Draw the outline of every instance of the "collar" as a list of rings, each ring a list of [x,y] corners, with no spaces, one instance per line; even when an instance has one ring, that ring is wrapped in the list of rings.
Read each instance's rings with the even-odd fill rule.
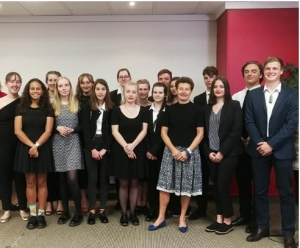
[[[281,92],[282,85],[281,82],[280,82],[277,87],[276,87],[272,93],[276,91]],[[268,89],[266,85],[264,85],[264,92],[268,91],[269,92],[271,93],[269,89]]]
[[[149,109],[150,110],[152,110],[156,112],[160,112],[156,110],[154,106],[154,103],[152,103]],[[161,111],[165,111],[165,107],[164,109]]]
[[[118,88],[117,93],[118,94],[122,94],[122,92],[121,88]]]
[[[105,102],[104,102],[99,110],[101,110],[106,111],[105,104]]]
[[[260,88],[262,86],[259,84],[249,89],[247,87],[245,88],[246,92],[248,90],[251,90],[249,91],[253,90],[257,88]]]

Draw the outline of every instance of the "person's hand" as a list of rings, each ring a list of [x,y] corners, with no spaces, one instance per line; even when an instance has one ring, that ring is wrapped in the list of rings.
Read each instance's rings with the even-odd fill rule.
[[[100,160],[99,152],[95,149],[94,148],[91,152],[92,154],[92,158],[96,160]]]
[[[218,152],[215,157],[215,163],[220,163],[222,160],[224,156],[223,155],[221,152]]]
[[[173,150],[175,151],[172,151],[173,158],[176,160],[180,161],[182,156],[181,152],[177,149]]]
[[[60,134],[61,136],[65,137],[69,134],[68,129],[70,128],[63,126],[59,126],[58,125],[57,130]]]
[[[133,151],[129,153],[128,156],[130,159],[136,159],[136,155]]]
[[[128,143],[124,148],[124,149],[127,154],[134,150],[135,147],[134,146],[132,143]]]
[[[212,152],[209,154],[209,159],[213,162],[215,163],[215,159],[216,153]]]
[[[272,150],[273,150],[271,146],[266,142],[260,142],[256,145],[258,145],[257,149],[259,153],[263,156],[268,156],[272,154]]]
[[[103,149],[98,152],[101,159],[102,159],[105,154],[106,154],[107,150],[105,149]]]
[[[188,156],[186,151],[179,152],[181,153],[180,161],[184,162],[185,161],[188,159]]]
[[[245,149],[247,149],[249,141],[248,139],[243,139],[243,141],[242,141]]]
[[[149,152],[147,152],[146,155],[149,160],[157,160],[157,157],[153,155]]]

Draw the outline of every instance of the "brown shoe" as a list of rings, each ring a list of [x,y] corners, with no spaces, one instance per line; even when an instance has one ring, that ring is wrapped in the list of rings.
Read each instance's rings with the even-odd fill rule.
[[[284,236],[284,248],[297,248],[297,246],[295,242],[295,240],[293,236]]]
[[[262,229],[256,229],[256,231],[254,232],[245,239],[249,242],[253,242],[258,241],[265,237],[268,237],[269,235],[269,231],[267,228],[266,230]]]

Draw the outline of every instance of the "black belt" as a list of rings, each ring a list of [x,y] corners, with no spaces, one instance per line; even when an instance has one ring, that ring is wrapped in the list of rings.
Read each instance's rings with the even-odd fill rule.
[[[102,134],[95,134],[94,136],[94,140],[96,138],[102,138]]]

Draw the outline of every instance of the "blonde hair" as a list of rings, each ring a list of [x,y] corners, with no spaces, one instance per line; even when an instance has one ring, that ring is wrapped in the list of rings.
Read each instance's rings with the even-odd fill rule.
[[[126,87],[131,86],[135,86],[138,93],[138,85],[137,83],[133,81],[131,81],[127,82],[124,86],[123,88],[122,86],[122,93],[124,97],[125,98],[121,101],[121,105],[125,104],[126,102],[125,95],[124,95]],[[135,103],[137,103],[137,99],[136,97]]]
[[[69,112],[72,113],[77,113],[79,110],[79,103],[75,96],[73,94],[72,84],[68,78],[64,76],[62,76],[57,79],[55,88],[53,100],[52,104],[54,109],[55,116],[59,116],[61,113],[61,107],[62,105],[60,96],[58,92],[58,82],[63,79],[65,79],[69,82],[70,88],[70,90],[68,98],[68,103],[67,107]]]
[[[148,80],[146,79],[141,79],[137,81],[137,85],[145,84],[149,87],[148,88],[150,92],[150,84]]]

